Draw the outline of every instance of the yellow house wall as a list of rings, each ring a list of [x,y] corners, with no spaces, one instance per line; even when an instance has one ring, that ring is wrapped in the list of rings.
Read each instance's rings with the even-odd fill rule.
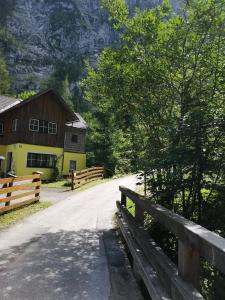
[[[6,159],[6,156],[7,146],[3,145],[0,145],[0,156],[4,156]],[[3,160],[1,163],[1,165],[0,176],[2,172],[5,172],[6,164],[6,160]]]
[[[75,160],[76,162],[77,171],[78,170],[82,170],[86,168],[86,154],[79,153],[75,153],[65,152],[64,155],[63,171],[63,175],[67,175],[69,174],[70,164],[70,160]]]
[[[6,152],[3,154],[7,159],[7,153],[12,151],[13,161],[12,167],[15,172],[17,176],[30,175],[34,172],[38,171],[43,172],[42,179],[47,180],[45,179],[50,179],[54,171],[54,169],[46,168],[28,168],[27,165],[27,156],[28,152],[50,154],[56,155],[58,159],[57,164],[60,174],[62,170],[63,153],[63,149],[62,148],[50,147],[34,145],[24,144],[16,144],[12,145],[9,145],[5,146],[5,150],[1,150],[2,146],[0,148],[0,154],[4,151]],[[6,173],[6,165],[7,163],[5,159],[2,170]]]
[[[51,178],[55,169],[45,168],[27,168],[27,154],[28,152],[48,154],[56,155],[58,159],[57,160],[57,167],[59,171],[60,175],[68,175],[69,173],[70,160],[75,160],[77,165],[77,170],[81,170],[86,168],[86,154],[76,153],[64,152],[63,148],[50,147],[34,145],[26,144],[13,144],[15,145],[0,146],[0,155],[7,157],[8,152],[13,152],[13,170],[15,170],[17,176],[29,175],[36,171],[39,171],[43,172],[42,179],[46,180]],[[7,164],[6,160],[2,162],[2,171],[6,172],[6,164]]]
[[[15,160],[16,161],[15,168],[15,169],[17,176],[28,175],[29,175],[36,171],[40,171],[43,172],[42,179],[47,180],[45,179],[50,179],[53,174],[54,170],[55,169],[47,168],[27,168],[27,156],[28,152],[57,155],[57,166],[59,170],[60,173],[62,169],[62,164],[63,150],[62,148],[52,147],[34,145],[24,144],[16,144],[16,148],[17,148]]]

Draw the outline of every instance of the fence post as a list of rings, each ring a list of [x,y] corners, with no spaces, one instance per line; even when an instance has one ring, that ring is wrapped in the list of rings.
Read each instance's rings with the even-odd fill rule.
[[[15,178],[18,176],[13,175],[15,174],[8,173],[9,178]],[[9,183],[8,186],[7,186],[7,182],[5,185],[6,185],[5,187],[8,187],[9,187],[9,188],[13,186],[13,181]],[[10,193],[7,193],[6,197],[10,197],[12,194],[12,192],[8,192]],[[5,206],[10,206],[10,201],[9,201],[5,203]]]
[[[32,180],[32,182],[40,182],[40,185],[37,185],[35,188],[35,190],[39,190],[41,187],[41,175],[44,173],[38,171],[31,173],[34,175],[39,175],[39,177]],[[39,197],[37,198],[39,198],[38,201],[40,200],[40,191],[35,194],[35,198]]]
[[[199,252],[187,243],[179,240],[178,247],[178,267],[179,275],[185,280],[192,284],[197,289],[199,289],[199,273],[200,263]]]
[[[5,182],[2,187],[2,189],[9,187],[8,186],[7,182],[6,184]],[[5,206],[9,206],[10,204],[10,202],[6,202],[5,205]],[[8,197],[8,193],[7,196],[5,197]]]
[[[74,184],[75,174],[74,170],[71,170],[71,190],[74,190]]]
[[[124,195],[121,191],[121,205],[126,207],[127,203],[127,199],[126,195]]]

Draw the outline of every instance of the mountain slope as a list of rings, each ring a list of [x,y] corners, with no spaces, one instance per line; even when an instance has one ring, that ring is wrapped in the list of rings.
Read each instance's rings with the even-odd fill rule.
[[[117,36],[108,20],[107,12],[101,7],[100,0],[11,0],[5,5],[6,14],[9,14],[6,25],[8,33],[16,39],[19,45],[15,48],[6,50],[6,55],[10,73],[13,78],[13,86],[16,91],[27,89],[39,89],[43,82],[47,80],[52,73],[57,69],[70,76],[69,81],[76,83],[80,78],[84,64],[85,59],[95,61],[103,48],[112,45],[115,41]],[[157,3],[156,0],[127,0],[130,7],[148,8]],[[1,5],[6,1],[0,0]]]

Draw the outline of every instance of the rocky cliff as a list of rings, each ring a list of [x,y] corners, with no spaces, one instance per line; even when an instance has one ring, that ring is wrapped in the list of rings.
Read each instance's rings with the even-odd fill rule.
[[[13,83],[15,90],[19,91],[23,89],[39,89],[42,83],[60,66],[64,71],[67,70],[75,83],[82,73],[83,63],[85,59],[95,60],[103,48],[113,44],[116,39],[116,34],[113,30],[108,20],[107,12],[101,7],[100,0],[10,0],[11,9],[6,21],[7,30],[15,39],[18,43],[17,47],[6,52],[6,55],[11,75],[14,77]],[[126,0],[131,8],[137,7],[144,8],[151,7],[158,0]],[[6,3],[4,8],[9,8]],[[0,0],[4,4],[6,1]]]

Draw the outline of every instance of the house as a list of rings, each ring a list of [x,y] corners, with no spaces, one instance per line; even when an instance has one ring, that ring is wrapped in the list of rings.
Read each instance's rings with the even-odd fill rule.
[[[4,96],[0,96],[0,155],[3,159],[0,160],[0,172],[4,173],[13,172],[18,176],[31,174],[36,171],[44,172],[43,179],[50,179],[57,170],[61,176],[69,174],[69,169],[80,170],[86,168],[85,140],[87,125],[80,115],[72,111],[62,98],[53,89],[49,89],[34,96],[24,101]]]

